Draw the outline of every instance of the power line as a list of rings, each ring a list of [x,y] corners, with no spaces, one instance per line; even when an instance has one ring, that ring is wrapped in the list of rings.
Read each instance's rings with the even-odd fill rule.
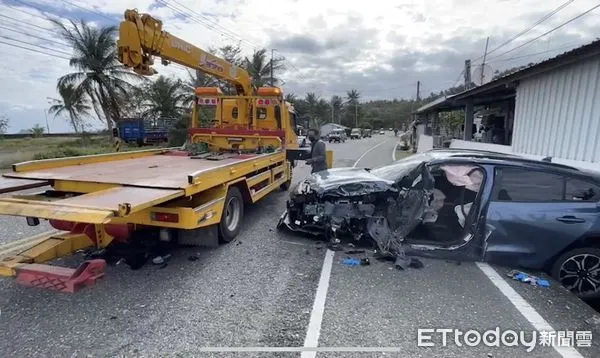
[[[544,16],[536,22],[531,26],[520,32],[511,38],[500,45],[491,50],[487,52],[487,56],[488,55],[494,52],[515,40],[522,36],[536,27],[572,3],[575,0],[568,0],[557,8],[552,11]],[[481,56],[472,61],[474,62],[484,57],[485,56]]]
[[[241,41],[245,42],[254,48],[260,47],[255,44],[236,35],[236,33],[221,25],[217,23],[211,19],[197,12],[182,4],[175,0],[172,0],[169,2],[177,4],[180,7],[187,10],[192,13],[202,18],[206,21],[210,23],[219,28],[220,28],[229,33],[233,36],[237,37]]]
[[[487,62],[490,63],[506,62],[518,59],[530,57],[535,56],[542,54],[553,52],[557,50],[563,49],[570,48],[574,45],[580,43],[578,42],[576,43],[570,43],[572,44],[562,46],[547,50],[539,52],[526,54],[518,56],[502,59],[490,61]]]
[[[68,44],[53,40],[46,38],[41,37],[31,34],[13,29],[14,28],[7,27],[0,25],[0,28],[10,31],[14,32],[27,36],[39,39],[45,41],[53,43],[64,46],[69,47],[69,45]]]
[[[20,43],[28,45],[33,46],[52,51],[63,54],[69,56],[73,55],[72,54],[64,51],[58,50],[40,45],[20,40],[15,39],[7,36],[1,35],[0,36],[2,38],[3,38]]]
[[[112,17],[107,16],[102,13],[95,10],[86,8],[75,4],[67,0],[61,0],[65,3],[70,5],[74,7],[82,10],[88,12],[93,13],[100,16],[113,22],[116,22],[116,17],[110,18]]]
[[[532,43],[545,36],[553,32],[574,21],[584,16],[594,10],[600,7],[600,4],[597,5],[578,15],[561,24],[546,32],[520,45],[502,53],[502,54],[496,56],[493,58],[497,58],[514,51],[527,45]]]
[[[184,11],[173,5],[168,3],[163,0],[157,0],[157,1],[178,14],[182,15],[197,23],[202,25],[218,33],[223,36],[230,38],[231,40],[243,42],[247,42],[247,41],[236,36],[226,33],[207,22],[199,19],[197,16],[193,16],[188,12]]]
[[[6,42],[0,40],[0,44],[4,44],[10,46],[23,49],[41,54],[44,54],[50,56],[67,60],[69,60],[69,58],[42,51],[25,47],[14,44],[13,44]]]
[[[47,21],[49,19],[46,17],[35,14],[30,13],[24,10],[9,4],[6,3],[2,5],[4,5],[9,7],[15,10],[31,16],[34,17],[42,19]],[[32,8],[37,10],[40,11],[40,10],[36,8],[31,5],[19,0],[12,0],[19,3],[24,5],[24,6]]]
[[[26,23],[21,22],[18,20],[14,18],[1,14],[0,13],[0,17],[3,17],[10,20],[14,21],[17,24],[12,24],[15,26],[20,26],[24,25],[37,28],[42,30],[50,32],[54,32],[54,30],[42,27],[37,25]]]

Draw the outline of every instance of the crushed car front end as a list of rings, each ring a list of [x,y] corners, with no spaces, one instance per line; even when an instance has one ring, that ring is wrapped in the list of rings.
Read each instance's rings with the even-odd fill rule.
[[[397,172],[395,177],[381,176],[367,169],[357,168],[338,168],[316,173],[299,183],[291,190],[286,212],[280,217],[279,228],[285,227],[293,231],[316,235],[332,241],[353,241],[372,240],[383,253],[396,254],[402,251],[401,245],[405,235],[409,233],[420,222],[427,211],[431,192],[432,182],[426,174],[425,164],[411,162]]]

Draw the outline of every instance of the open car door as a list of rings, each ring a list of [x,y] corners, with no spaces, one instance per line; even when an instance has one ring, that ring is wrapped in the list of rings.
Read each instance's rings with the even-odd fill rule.
[[[381,218],[371,218],[367,224],[367,228],[371,237],[376,241],[381,251],[384,253],[394,254],[402,251],[403,239],[418,226],[426,215],[432,198],[431,194],[434,186],[434,180],[425,162],[420,163],[409,163],[405,166],[399,165],[394,166],[398,170],[394,173],[397,187],[400,190],[398,199],[390,202],[385,221]]]

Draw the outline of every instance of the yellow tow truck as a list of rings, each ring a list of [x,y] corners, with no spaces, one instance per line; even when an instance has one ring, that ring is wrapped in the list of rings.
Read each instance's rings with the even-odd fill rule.
[[[57,230],[54,234],[16,241],[0,247],[0,276],[15,276],[20,284],[65,292],[74,292],[103,276],[106,263],[103,259],[86,260],[76,269],[53,266],[44,263],[83,249],[102,249],[114,244],[140,239],[138,233],[143,232],[143,240],[164,240],[204,246],[213,246],[233,240],[240,230],[244,212],[244,204],[256,202],[272,191],[289,188],[292,172],[292,163],[306,155],[306,151],[298,148],[295,114],[291,105],[283,100],[282,91],[276,87],[254,88],[248,72],[162,30],[162,22],[149,15],[128,9],[121,24],[117,43],[119,59],[124,65],[143,75],[154,75],[153,56],[160,57],[164,64],[174,62],[211,75],[230,83],[235,87],[236,95],[226,96],[216,87],[197,88],[187,144],[180,148],[166,148],[14,163],[12,171],[0,177],[0,193],[13,193],[0,198],[0,214],[25,217],[29,225],[37,225],[44,218]],[[215,114],[209,127],[198,127],[200,110],[204,105],[211,108]],[[19,195],[20,190],[42,188],[41,192]],[[332,154],[328,152],[328,167],[332,162]]]

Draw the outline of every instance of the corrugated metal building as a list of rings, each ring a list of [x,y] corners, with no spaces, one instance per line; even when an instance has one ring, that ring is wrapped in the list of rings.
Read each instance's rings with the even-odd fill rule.
[[[515,117],[512,146],[514,152],[536,155],[549,156],[578,161],[600,162],[600,58],[597,57],[568,65],[521,81],[516,89]]]
[[[553,157],[553,161],[594,169],[600,169],[600,97],[600,40],[598,40],[479,86],[422,107],[415,111],[417,115],[436,118],[439,112],[460,109],[465,109],[465,128],[472,128],[474,110],[499,108],[503,114],[499,117],[503,123],[500,128],[505,136],[504,143],[495,144],[469,142],[473,139],[469,133],[465,133],[463,141],[453,141],[451,146],[468,147],[514,153],[532,157]]]

